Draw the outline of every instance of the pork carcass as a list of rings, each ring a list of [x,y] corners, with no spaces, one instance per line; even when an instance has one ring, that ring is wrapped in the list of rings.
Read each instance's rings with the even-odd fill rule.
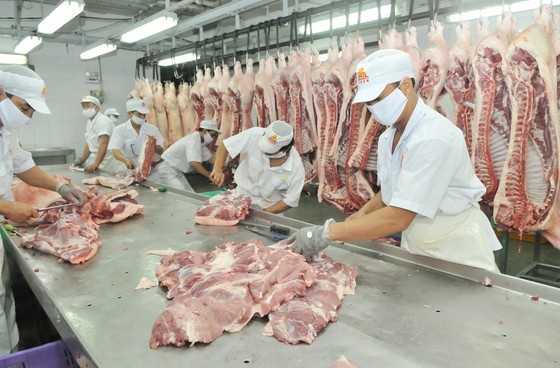
[[[405,44],[404,51],[409,54],[412,64],[414,76],[417,86],[420,80],[421,56],[417,40],[417,31],[415,27],[411,25],[405,32]]]
[[[277,116],[275,102],[275,95],[273,87],[271,85],[275,72],[275,60],[270,56],[266,61],[263,58],[259,63],[259,69],[254,79],[254,100],[257,111],[257,125],[264,128],[277,119]]]
[[[219,99],[221,108],[221,116],[219,121],[221,134],[219,136],[216,143],[219,145],[225,137],[223,132],[227,132],[228,138],[231,133],[233,122],[232,107],[230,102],[236,103],[229,99],[228,87],[231,80],[231,76],[227,65],[224,65],[222,69],[222,75],[218,83],[218,90],[220,95]]]
[[[149,176],[152,167],[152,163],[156,149],[156,138],[153,136],[146,136],[141,146],[140,152],[138,158],[138,166],[135,171],[134,180],[139,183],[145,180]]]
[[[214,119],[214,111],[213,106],[211,101],[212,97],[209,92],[208,88],[209,84],[212,80],[211,70],[208,66],[205,70],[204,77],[200,85],[200,94],[203,100],[205,109],[204,114],[205,119]],[[196,130],[199,126],[195,126]]]
[[[141,214],[143,212],[144,206],[139,204],[134,198],[139,194],[134,190],[119,190],[98,195],[91,200],[91,212],[93,221],[97,224],[112,222],[114,223],[122,221],[137,214]]]
[[[165,108],[165,103],[162,84],[158,82],[155,85],[155,91],[153,95],[154,107],[155,112],[156,116],[156,125],[161,133],[164,139],[164,148],[168,147],[169,138],[168,137],[168,125],[167,114]]]
[[[57,221],[48,227],[41,230],[35,234],[28,234],[22,235],[21,247],[33,248],[56,256],[65,261],[75,264],[82,263],[92,258],[96,253],[101,244],[98,234],[98,225],[87,215],[78,213],[76,209],[72,208],[71,210],[62,214]]]
[[[212,105],[213,115],[207,116],[207,118],[216,121],[220,126],[222,117],[222,98],[220,88],[220,84],[222,77],[222,70],[221,66],[216,66],[214,70],[214,77],[209,81],[207,86],[209,102]]]
[[[61,203],[65,201],[58,192],[49,190],[42,188],[31,186],[22,181],[12,187],[12,193],[15,201],[24,203],[36,208],[42,208]],[[70,180],[58,175],[54,175],[53,177],[66,183]]]
[[[146,106],[149,110],[148,115],[147,113],[146,121],[157,126],[157,121],[155,112],[154,107],[153,93],[148,80],[143,78],[141,85],[141,89],[139,90],[140,98],[144,101]]]
[[[473,137],[472,156],[476,175],[486,187],[486,192],[482,199],[492,207],[506,157],[510,136],[511,115],[506,86],[503,60],[508,46],[510,43],[515,31],[513,18],[511,13],[504,13],[501,23],[498,24],[497,31],[487,36],[480,41],[471,60],[474,77],[476,101],[473,120]]]
[[[183,137],[183,130],[178,105],[175,84],[171,82],[167,82],[165,86],[165,93],[164,97],[165,109],[167,113],[168,129],[168,141],[169,147]]]
[[[205,201],[197,211],[193,222],[203,225],[228,226],[234,225],[243,220],[248,213],[251,202],[251,198],[237,196],[233,190],[231,190],[212,197]]]
[[[242,127],[242,131],[253,127],[253,122],[251,116],[253,106],[254,92],[253,88],[254,84],[253,60],[248,58],[245,72],[242,79],[239,84],[238,88],[240,93],[241,105],[243,114]]]
[[[354,294],[356,284],[357,268],[339,263],[323,253],[309,263],[313,269],[316,277],[316,283],[305,291],[305,295],[297,297],[285,303],[279,308],[268,315],[269,322],[264,329],[264,335],[273,336],[284,343],[295,344],[302,342],[309,344],[313,343],[319,332],[330,322],[336,322],[338,315],[337,311],[345,294]]]
[[[498,190],[494,202],[494,215],[495,221],[511,229],[522,231],[541,231],[554,246],[560,248],[560,218],[557,205],[559,159],[558,112],[556,89],[556,57],[551,39],[552,23],[552,11],[550,7],[544,7],[541,14],[532,25],[528,27],[515,37],[505,54],[505,71],[512,117],[510,143]]]
[[[194,132],[194,126],[196,123],[196,118],[194,110],[192,106],[191,99],[191,94],[189,85],[185,83],[181,83],[179,87],[179,92],[177,96],[177,102],[181,120],[182,130],[182,136],[188,135]]]
[[[110,176],[99,176],[83,179],[82,182],[83,184],[92,185],[99,185],[110,188],[115,189],[121,189],[126,187],[130,185],[134,182],[135,178],[135,174],[132,172],[118,172]]]
[[[441,94],[443,90],[448,68],[448,48],[445,40],[443,36],[443,26],[438,22],[431,25],[428,37],[430,42],[433,46],[425,50],[422,56],[420,75],[420,79],[418,82],[418,91],[425,102],[429,106],[436,109]]]
[[[242,127],[243,114],[240,89],[243,78],[243,75],[241,63],[237,61],[234,66],[234,74],[230,80],[227,89],[227,93],[223,95],[224,101],[228,106],[231,117],[231,123],[228,130],[223,124],[220,128],[221,133],[217,144],[230,136],[235,135],[241,131]]]
[[[206,119],[205,114],[205,104],[201,89],[204,82],[204,74],[201,69],[197,69],[196,76],[196,80],[192,87],[190,91],[190,99],[191,105],[196,115],[196,120],[193,124],[193,131],[196,131],[201,121]]]

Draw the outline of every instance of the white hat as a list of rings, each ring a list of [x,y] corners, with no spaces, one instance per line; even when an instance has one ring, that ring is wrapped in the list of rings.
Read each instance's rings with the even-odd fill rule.
[[[120,114],[118,112],[116,108],[109,108],[105,110],[104,115],[108,116],[109,115],[113,115],[120,116]]]
[[[217,132],[219,133],[219,128],[217,122],[212,120],[204,120],[200,123],[199,127],[203,129],[216,131]]]
[[[355,97],[353,103],[367,102],[377,98],[389,83],[399,82],[406,77],[414,78],[414,75],[411,60],[409,55],[403,51],[392,49],[382,49],[373,53],[359,63],[356,68],[358,89]]]
[[[150,110],[146,107],[145,102],[141,99],[129,99],[126,103],[127,112],[131,112],[136,111],[142,114],[148,114]]]
[[[87,102],[91,102],[100,107],[100,101],[95,97],[87,95],[88,96],[83,96],[81,103]]]
[[[44,82],[37,74],[27,67],[10,65],[0,68],[0,86],[5,92],[18,97],[24,100],[37,112],[47,114],[52,114],[46,103],[46,86]]]
[[[271,154],[277,152],[283,147],[287,146],[291,142],[293,138],[293,130],[292,126],[283,121],[278,120],[271,123],[266,129],[263,135],[259,141],[259,146],[263,152]]]

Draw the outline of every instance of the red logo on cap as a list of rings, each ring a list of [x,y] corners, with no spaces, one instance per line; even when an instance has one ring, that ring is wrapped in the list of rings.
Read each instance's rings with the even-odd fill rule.
[[[42,92],[41,94],[41,98],[44,99],[46,98],[46,95],[47,91],[46,86],[43,86]]]
[[[360,83],[368,83],[369,81],[369,77],[365,72],[363,68],[360,68],[357,73],[357,82]]]
[[[273,143],[271,144],[276,144],[277,142],[277,136],[275,135],[273,135],[268,138],[269,142]]]

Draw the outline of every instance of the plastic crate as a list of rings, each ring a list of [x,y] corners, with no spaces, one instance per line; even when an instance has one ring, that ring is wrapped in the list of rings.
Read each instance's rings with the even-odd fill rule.
[[[6,356],[0,357],[0,368],[80,368],[63,342],[59,340],[37,347],[17,352]]]

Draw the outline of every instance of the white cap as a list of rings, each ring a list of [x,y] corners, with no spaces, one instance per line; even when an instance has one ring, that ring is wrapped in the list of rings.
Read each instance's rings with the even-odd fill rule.
[[[389,83],[399,82],[406,77],[414,78],[414,75],[411,60],[409,55],[403,51],[392,49],[382,49],[373,53],[359,63],[356,68],[357,78],[357,93],[352,103],[368,102],[377,98]]]
[[[200,123],[199,127],[203,129],[217,131],[215,132],[219,132],[219,128],[217,122],[212,120],[204,120]]]
[[[131,112],[136,111],[142,114],[148,114],[150,110],[146,107],[145,102],[141,99],[129,99],[126,103],[127,112]]]
[[[91,102],[100,107],[100,101],[95,97],[87,95],[88,96],[83,96],[81,103],[86,102]]]
[[[120,116],[120,114],[118,112],[116,108],[109,108],[105,110],[104,115],[108,116],[109,115],[113,115]]]
[[[292,126],[283,121],[278,120],[273,122],[266,128],[265,132],[259,141],[259,146],[263,152],[271,154],[277,152],[283,147],[287,146],[291,142],[293,138],[293,130]]]
[[[0,68],[0,86],[5,92],[18,97],[24,100],[37,112],[47,114],[52,114],[46,103],[46,86],[44,82],[37,74],[27,67],[21,66],[10,65]]]

